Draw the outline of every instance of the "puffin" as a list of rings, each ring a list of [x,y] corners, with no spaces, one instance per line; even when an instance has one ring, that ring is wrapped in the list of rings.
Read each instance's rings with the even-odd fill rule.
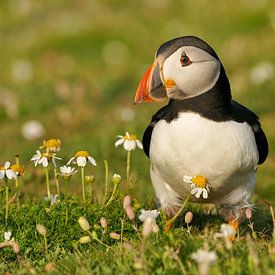
[[[162,44],[157,50],[153,64],[149,67],[140,81],[135,96],[134,103],[168,101],[167,105],[158,110],[153,116],[143,135],[142,141],[145,154],[150,158],[150,177],[159,204],[162,210],[170,217],[174,216],[188,196],[191,202],[215,204],[223,218],[236,229],[244,219],[247,208],[254,208],[250,201],[255,188],[257,167],[266,160],[268,153],[268,141],[261,127],[258,116],[249,109],[232,99],[229,81],[222,63],[215,51],[208,43],[195,36],[185,36],[175,38]]]

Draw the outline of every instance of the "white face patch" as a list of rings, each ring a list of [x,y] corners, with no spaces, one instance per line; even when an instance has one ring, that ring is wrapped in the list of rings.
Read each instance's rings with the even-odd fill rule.
[[[203,50],[192,46],[187,46],[185,47],[181,47],[164,61],[163,66],[162,77],[164,82],[168,80],[173,80],[176,84],[176,86],[171,88],[167,88],[168,97],[176,99],[182,99],[196,96],[202,94],[212,88],[215,84],[219,77],[220,73],[220,62],[215,58]],[[190,65],[183,66],[180,60],[184,51],[191,61]]]

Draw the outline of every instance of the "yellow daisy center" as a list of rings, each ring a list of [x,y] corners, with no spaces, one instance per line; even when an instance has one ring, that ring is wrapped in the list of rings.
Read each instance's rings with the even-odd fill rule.
[[[44,157],[48,159],[48,160],[52,158],[53,155],[52,154],[48,152],[44,152],[43,154],[42,152],[42,157]]]
[[[88,151],[79,151],[75,153],[75,157],[88,157],[90,155]]]
[[[124,140],[126,140],[133,141],[137,139],[137,136],[135,135],[128,135],[130,136],[126,135],[124,136]]]
[[[192,178],[192,182],[197,186],[201,188],[205,188],[207,183],[206,177],[205,179],[203,176],[193,176]]]
[[[48,140],[44,140],[43,145],[43,147],[50,148],[57,148],[61,147],[61,141],[58,139],[50,139]]]
[[[21,175],[24,173],[24,167],[20,165],[16,164],[15,164],[11,166],[11,169]]]

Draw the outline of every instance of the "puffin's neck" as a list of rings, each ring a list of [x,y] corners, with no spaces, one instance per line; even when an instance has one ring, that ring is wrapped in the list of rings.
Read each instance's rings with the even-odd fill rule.
[[[208,91],[198,96],[191,98],[180,100],[170,99],[168,105],[169,111],[166,118],[166,121],[169,122],[175,118],[177,118],[179,112],[187,112],[189,111],[197,113],[211,120],[218,121],[229,120],[231,111],[231,98],[230,85],[227,77],[222,66],[220,76],[215,86]]]

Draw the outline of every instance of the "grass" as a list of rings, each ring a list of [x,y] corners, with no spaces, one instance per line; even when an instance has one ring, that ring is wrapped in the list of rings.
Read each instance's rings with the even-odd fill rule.
[[[250,238],[251,231],[246,221],[240,228],[239,236],[232,247],[226,248],[224,240],[215,238],[215,232],[219,231],[219,227],[222,222],[221,218],[216,214],[205,214],[200,207],[189,205],[188,209],[193,211],[194,215],[189,234],[186,224],[180,219],[175,223],[175,228],[168,233],[164,233],[162,229],[166,220],[163,214],[156,220],[160,228],[160,233],[153,234],[147,239],[144,246],[139,240],[130,220],[125,215],[122,206],[122,195],[117,194],[116,199],[107,207],[97,200],[84,205],[78,197],[71,196],[67,203],[62,195],[59,203],[50,206],[49,202],[41,201],[34,204],[33,201],[27,201],[17,210],[14,204],[10,210],[9,225],[15,238],[20,243],[20,259],[19,264],[15,255],[9,247],[0,250],[1,261],[0,268],[1,272],[8,272],[23,274],[34,272],[40,273],[53,265],[53,274],[98,273],[102,274],[117,273],[128,274],[134,272],[140,273],[165,274],[171,273],[176,274],[197,274],[197,266],[189,255],[204,246],[211,250],[217,251],[218,259],[217,263],[211,267],[211,274],[257,274],[261,272],[265,274],[271,274],[275,260],[274,253],[274,241],[272,241],[272,220],[267,206],[259,208],[253,219],[256,235],[255,239]],[[89,222],[91,227],[90,231],[96,232],[98,238],[111,248],[107,248],[95,240],[88,244],[81,244],[77,241],[86,234],[77,223],[80,216],[85,216]],[[43,238],[36,230],[36,224],[43,224],[47,229],[47,237],[48,251],[46,254]],[[124,219],[124,226],[123,235],[128,241],[113,240],[109,237],[109,233],[114,232],[121,233],[121,219]],[[103,235],[103,230],[100,224],[100,217],[106,217],[108,224],[107,230]],[[142,206],[136,199],[132,206],[137,217]],[[67,206],[69,214],[68,224],[65,226],[65,213]],[[137,219],[139,230],[141,230],[143,224]],[[0,228],[1,236],[5,229],[3,223]],[[4,218],[1,210],[1,221]]]
[[[55,266],[52,273],[96,273],[181,274],[181,262],[188,275],[198,273],[197,265],[191,258],[191,253],[207,244],[210,250],[215,250],[219,260],[211,267],[210,274],[274,274],[274,254],[273,227],[270,212],[265,200],[275,205],[275,198],[273,192],[275,163],[274,96],[275,83],[274,75],[259,83],[251,80],[251,71],[263,63],[271,64],[274,72],[274,1],[211,1],[137,1],[107,0],[100,1],[74,0],[47,1],[21,0],[5,0],[0,2],[0,36],[1,42],[0,61],[0,120],[1,124],[0,139],[1,143],[0,158],[1,167],[7,159],[12,161],[17,153],[26,170],[22,183],[22,207],[17,211],[15,204],[10,204],[9,224],[21,248],[22,268],[18,263],[17,258],[10,248],[0,249],[0,271],[20,274],[45,271],[45,266],[50,262]],[[131,240],[131,249],[109,238],[107,233],[103,241],[114,248],[108,250],[97,242],[77,246],[80,253],[73,247],[83,234],[77,222],[79,216],[86,216],[100,237],[99,219],[104,215],[108,221],[108,234],[112,231],[119,232],[124,212],[121,206],[123,196],[126,192],[126,152],[113,148],[117,135],[128,131],[135,134],[140,138],[153,113],[160,108],[161,104],[132,105],[135,92],[140,77],[152,62],[154,53],[160,44],[174,37],[191,34],[200,36],[213,46],[223,63],[231,83],[233,98],[250,108],[259,115],[270,144],[270,153],[266,163],[258,168],[257,185],[253,199],[258,208],[253,217],[257,239],[250,240],[247,236],[251,232],[246,222],[241,226],[240,233],[241,238],[235,242],[232,249],[227,249],[222,239],[215,240],[213,236],[223,222],[217,214],[206,215],[202,206],[187,205],[194,213],[191,235],[186,231],[186,225],[179,219],[173,230],[169,234],[162,233],[162,227],[166,221],[162,215],[157,221],[161,233],[151,235],[146,242],[144,256],[139,255],[141,245],[128,219],[126,223],[125,236]],[[77,175],[69,182],[70,198],[68,203],[69,213],[68,227],[63,227],[67,205],[64,199],[51,208],[42,198],[46,195],[44,168],[34,168],[29,160],[41,144],[41,140],[56,137],[62,139],[61,166],[79,149],[89,150],[98,163],[97,167],[86,167],[86,174],[95,176],[93,202],[84,206],[81,201],[81,185]],[[136,151],[132,158],[131,178],[135,185],[132,195],[139,203],[133,208],[137,216],[140,208],[155,208],[155,199],[149,176],[149,161],[141,151]],[[104,192],[104,160],[109,160],[109,183],[113,173],[119,173],[123,179],[116,198],[106,209],[102,208]],[[35,119],[42,123],[45,129],[45,136],[29,141],[23,137],[21,129],[25,122]],[[45,256],[42,236],[38,235],[35,228],[38,223],[44,224],[48,230],[49,253]],[[0,237],[4,231],[4,192],[1,188]],[[55,193],[55,183],[50,169],[51,189]],[[21,61],[31,72],[22,78],[27,69],[19,66]],[[65,183],[60,182],[61,191],[65,191]],[[139,256],[143,262],[142,269],[136,269],[141,266]]]

